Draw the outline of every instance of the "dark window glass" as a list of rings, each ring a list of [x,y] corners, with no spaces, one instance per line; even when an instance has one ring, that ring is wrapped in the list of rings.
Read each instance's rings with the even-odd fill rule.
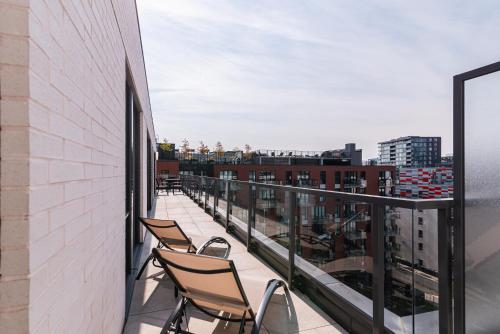
[[[341,172],[335,172],[335,184],[340,184],[341,182]]]
[[[324,185],[325,183],[326,185],[326,171],[320,171],[320,184]]]

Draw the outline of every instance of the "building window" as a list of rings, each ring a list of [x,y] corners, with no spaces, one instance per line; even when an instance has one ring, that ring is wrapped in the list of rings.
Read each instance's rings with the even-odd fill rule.
[[[351,185],[356,185],[358,177],[358,173],[353,171],[349,171],[344,173],[344,186],[348,184]]]
[[[314,206],[313,211],[313,219],[318,220],[316,219],[321,219],[325,218],[325,206]]]
[[[335,172],[335,185],[339,185],[340,188],[341,180],[341,172]]]
[[[423,251],[423,243],[418,243],[418,250]]]
[[[424,265],[424,263],[422,259],[418,259],[418,265],[419,267],[423,267]]]
[[[237,180],[237,171],[225,170],[219,172],[219,177],[220,179],[229,180]]]
[[[311,173],[307,170],[302,170],[297,173],[297,185],[300,186],[309,186],[311,181]]]
[[[273,189],[262,189],[261,187],[260,192],[260,199],[265,200],[275,200],[276,196],[275,194],[275,190]]]
[[[418,217],[418,223],[419,225],[423,225],[423,217]]]
[[[423,238],[423,231],[422,230],[418,230],[418,238]]]
[[[141,162],[141,147],[144,143],[141,134],[141,119],[142,115],[139,104],[136,99],[136,95],[131,84],[125,83],[125,141],[124,145],[125,163],[125,253],[125,265],[126,275],[130,278],[137,264],[138,252],[140,251],[141,235],[139,219],[142,202],[142,196],[140,196],[142,187],[143,166]],[[127,300],[130,300],[132,290],[127,286],[126,295]]]
[[[259,182],[266,183],[274,183],[275,181],[275,172],[273,171],[260,171],[259,174]]]
[[[326,171],[320,171],[320,185],[326,185]]]
[[[249,181],[255,182],[256,180],[256,172],[254,171],[249,171],[249,175],[248,177]]]

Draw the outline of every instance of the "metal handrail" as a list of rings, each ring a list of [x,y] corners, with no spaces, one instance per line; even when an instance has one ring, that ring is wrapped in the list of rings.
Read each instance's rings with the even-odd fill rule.
[[[313,195],[334,197],[333,198],[347,201],[360,202],[370,204],[384,205],[417,210],[440,209],[452,208],[453,204],[453,198],[429,199],[413,199],[389,197],[375,195],[359,194],[328,190],[316,189],[290,186],[286,185],[280,185],[234,180],[223,180],[226,182],[246,185],[251,184],[258,188],[267,188],[278,189],[295,193],[304,193]],[[204,178],[207,179],[220,180],[219,178],[202,176],[196,176],[191,175],[182,177]]]

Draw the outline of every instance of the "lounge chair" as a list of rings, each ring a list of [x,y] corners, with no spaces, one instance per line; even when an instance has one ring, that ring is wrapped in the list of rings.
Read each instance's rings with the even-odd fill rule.
[[[177,333],[190,333],[181,329],[181,320],[185,312],[185,308],[188,303],[196,307],[209,316],[225,321],[236,322],[240,323],[239,333],[243,333],[246,321],[253,322],[252,334],[259,333],[267,307],[276,289],[283,287],[288,296],[288,290],[284,281],[275,279],[269,280],[264,290],[260,288],[260,293],[255,293],[255,288],[259,292],[259,282],[253,282],[249,286],[253,292],[247,297],[232,260],[197,254],[183,253],[155,248],[152,252],[165,271],[171,278],[180,292],[181,297],[175,309],[166,322],[161,332],[163,334],[173,331]]]
[[[180,227],[175,220],[171,220],[153,219],[140,217],[139,219],[147,229],[158,241],[158,248],[165,248],[171,250],[189,253],[203,254],[207,251],[209,246],[213,244],[226,244],[227,246],[222,258],[228,258],[231,248],[231,246],[227,240],[221,237],[212,237],[198,248],[193,245],[192,241],[184,232]],[[148,257],[136,276],[136,281],[140,278],[147,265],[154,257],[152,252]]]
[[[166,192],[168,196],[168,185],[166,180],[162,178],[157,178],[155,179],[156,189],[156,195],[158,196],[161,190],[166,191]]]

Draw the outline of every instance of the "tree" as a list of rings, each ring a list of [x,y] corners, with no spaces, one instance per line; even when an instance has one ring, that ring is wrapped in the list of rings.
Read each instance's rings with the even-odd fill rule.
[[[217,157],[222,157],[224,154],[224,149],[220,141],[217,141],[216,146],[214,151],[216,152]]]
[[[181,154],[183,155],[185,159],[191,159],[191,154],[193,150],[190,147],[189,141],[185,138],[182,142],[180,149]]]
[[[206,145],[205,145],[203,141],[199,141],[200,145],[198,148],[198,151],[203,155],[207,155],[210,151],[209,147]]]
[[[244,149],[244,156],[247,160],[251,158],[252,156],[252,151],[251,151],[252,149],[250,145],[249,144],[245,144]]]
[[[180,148],[181,149],[181,153],[188,153],[190,150],[190,146],[189,141],[185,138],[182,142],[182,144]]]
[[[162,143],[159,144],[161,150],[168,152],[173,150],[173,144],[168,142],[167,138],[164,138]]]

